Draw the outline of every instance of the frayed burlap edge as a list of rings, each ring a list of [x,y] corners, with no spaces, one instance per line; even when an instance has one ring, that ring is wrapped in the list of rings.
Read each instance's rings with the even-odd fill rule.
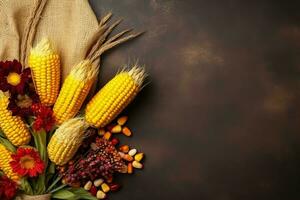
[[[43,195],[31,195],[33,196],[29,195],[21,195],[17,197],[16,196],[16,200],[50,200],[51,198],[51,194],[45,194]]]

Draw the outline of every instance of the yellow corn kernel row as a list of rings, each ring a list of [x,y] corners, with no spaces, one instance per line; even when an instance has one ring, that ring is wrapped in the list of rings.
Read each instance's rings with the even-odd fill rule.
[[[1,169],[7,177],[15,181],[17,181],[21,178],[15,173],[14,173],[10,165],[10,161],[12,160],[11,156],[12,152],[9,151],[4,145],[0,144],[0,163]]]
[[[87,127],[87,125],[85,121],[81,118],[73,118],[63,123],[56,131],[52,137],[49,143],[47,148],[49,157],[49,159],[57,165],[63,165],[67,163],[74,156],[81,144],[83,140],[85,131]]]
[[[48,39],[42,39],[36,46],[36,47],[32,49],[29,55],[28,63],[32,71],[33,78],[36,89],[41,101],[41,103],[47,106],[50,106],[54,104],[58,95],[59,88],[60,84],[60,60],[59,56],[53,49]]]
[[[96,127],[104,127],[119,115],[122,111],[135,97],[140,90],[145,76],[145,72],[143,68],[139,68],[135,66],[128,71],[123,71],[118,74],[103,87],[92,99],[87,105],[85,112],[85,118],[88,123]]]
[[[89,60],[84,60],[75,66],[70,73],[66,78],[61,89],[58,97],[53,109],[55,118],[57,123],[61,124],[65,121],[72,118],[77,114],[81,107],[91,88],[95,80],[98,73],[98,68],[93,65]]]
[[[0,126],[8,140],[14,145],[17,146],[25,145],[29,143],[31,138],[31,135],[26,125],[19,116],[13,116],[12,113],[7,107],[9,103],[9,99],[1,90],[0,93]]]

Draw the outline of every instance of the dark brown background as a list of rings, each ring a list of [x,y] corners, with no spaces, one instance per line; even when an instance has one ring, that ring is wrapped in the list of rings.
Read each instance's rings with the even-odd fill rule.
[[[144,171],[139,171],[133,176],[122,177],[119,181],[123,183],[123,189],[118,193],[111,195],[111,199],[128,199],[132,200],[151,199],[170,199],[237,200],[278,199],[291,200],[300,198],[300,60],[300,5],[297,1],[225,0],[90,0],[91,4],[98,16],[103,15],[110,10],[115,14],[115,19],[122,17],[125,21],[122,27],[134,27],[138,30],[147,30],[146,34],[140,38],[112,51],[105,55],[100,77],[102,85],[113,76],[122,64],[132,62],[138,58],[147,68],[150,83],[141,93],[135,102],[129,107],[130,125],[134,133],[134,138],[124,140],[148,154]]]

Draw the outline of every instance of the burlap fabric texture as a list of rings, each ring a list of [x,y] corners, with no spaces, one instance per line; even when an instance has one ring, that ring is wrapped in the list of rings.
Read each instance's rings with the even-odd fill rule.
[[[140,33],[127,35],[131,30],[125,30],[109,38],[110,32],[122,21],[119,20],[114,23],[108,24],[112,13],[107,13],[105,17],[98,21],[87,0],[0,0],[0,60],[9,60],[16,59],[20,60],[23,65],[27,67],[27,55],[33,45],[34,45],[44,37],[48,37],[52,42],[61,56],[62,70],[62,78],[64,79],[74,65],[84,59],[88,58],[92,60],[94,64],[99,65],[99,59],[102,53],[111,48],[135,37]]]

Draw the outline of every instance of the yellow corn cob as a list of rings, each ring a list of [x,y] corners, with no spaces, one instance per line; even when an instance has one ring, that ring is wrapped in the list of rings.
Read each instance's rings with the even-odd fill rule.
[[[69,119],[74,117],[77,114],[89,92],[91,87],[95,80],[98,73],[98,68],[93,65],[90,61],[86,60],[81,62],[73,68],[69,75],[66,78],[61,89],[58,97],[53,109],[55,118],[57,123],[60,124]]]
[[[47,148],[49,157],[50,160],[57,165],[63,165],[67,163],[74,156],[81,144],[83,140],[85,131],[87,127],[87,125],[83,118],[74,118],[69,120],[68,120],[61,125],[56,131],[52,137],[49,143]]]
[[[10,165],[10,161],[12,160],[11,156],[12,152],[9,151],[4,145],[0,144],[0,163],[1,169],[7,177],[15,181],[18,181],[20,179],[18,175],[15,173],[13,171]]]
[[[85,114],[85,118],[88,123],[96,127],[103,127],[109,123],[132,101],[139,91],[143,82],[145,75],[144,69],[135,66],[131,70],[127,71],[123,71],[118,74],[101,89],[92,99],[88,104],[86,108]]]
[[[58,95],[59,88],[60,84],[60,61],[59,54],[55,53],[48,39],[42,39],[36,46],[36,47],[32,49],[29,55],[28,63],[32,71],[33,78],[37,92],[40,98],[42,104],[47,105],[45,106],[50,106],[54,104]]]
[[[7,107],[9,103],[9,99],[1,90],[0,93],[0,126],[7,138],[13,145],[18,146],[25,145],[29,143],[31,138],[31,135],[26,125],[19,116],[13,116],[12,113]]]

